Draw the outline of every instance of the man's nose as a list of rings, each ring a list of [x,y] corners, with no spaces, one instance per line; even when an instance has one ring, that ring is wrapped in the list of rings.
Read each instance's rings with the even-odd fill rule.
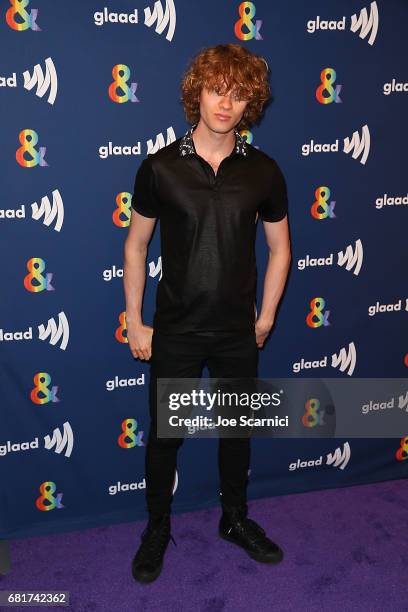
[[[231,94],[226,94],[221,97],[220,104],[223,108],[227,108],[228,109],[232,107]]]

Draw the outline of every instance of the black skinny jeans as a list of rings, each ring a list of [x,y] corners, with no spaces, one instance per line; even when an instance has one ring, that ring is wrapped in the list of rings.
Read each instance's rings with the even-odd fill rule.
[[[203,367],[207,365],[210,378],[257,377],[258,365],[258,350],[255,332],[212,332],[173,334],[165,334],[154,330],[152,340],[152,351],[149,386],[150,425],[145,457],[146,497],[148,511],[150,516],[156,516],[171,510],[172,491],[177,463],[177,452],[185,438],[158,438],[156,412],[157,378],[201,378]],[[247,500],[246,494],[250,461],[250,438],[219,438],[218,445],[218,461],[222,507],[246,506]]]

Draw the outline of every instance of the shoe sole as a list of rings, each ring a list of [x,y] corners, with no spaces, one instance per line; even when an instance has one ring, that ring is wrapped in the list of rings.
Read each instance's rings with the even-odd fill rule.
[[[283,552],[280,548],[281,553],[279,557],[272,559],[266,559],[247,549],[233,539],[223,533],[220,530],[219,533],[220,537],[229,542],[234,544],[247,553],[248,556],[257,561],[268,564],[275,564],[281,562],[284,557]]]

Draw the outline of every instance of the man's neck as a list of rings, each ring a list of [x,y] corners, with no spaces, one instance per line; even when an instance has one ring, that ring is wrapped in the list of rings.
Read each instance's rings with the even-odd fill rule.
[[[200,119],[196,127],[193,131],[192,136],[197,154],[201,156],[205,159],[222,159],[228,156],[232,151],[236,143],[236,137],[233,129],[226,133],[217,133],[212,130]]]

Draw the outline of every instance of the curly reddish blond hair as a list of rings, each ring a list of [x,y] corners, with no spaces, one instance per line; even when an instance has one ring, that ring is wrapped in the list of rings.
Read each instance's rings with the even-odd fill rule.
[[[238,130],[249,128],[260,118],[264,105],[271,97],[271,92],[268,81],[268,65],[264,58],[251,52],[239,44],[230,43],[222,44],[202,49],[195,55],[190,65],[184,74],[181,83],[182,101],[187,121],[192,124],[198,123],[200,118],[199,103],[201,91],[203,87],[220,95],[232,89],[239,100],[249,100],[241,120],[237,126]]]

